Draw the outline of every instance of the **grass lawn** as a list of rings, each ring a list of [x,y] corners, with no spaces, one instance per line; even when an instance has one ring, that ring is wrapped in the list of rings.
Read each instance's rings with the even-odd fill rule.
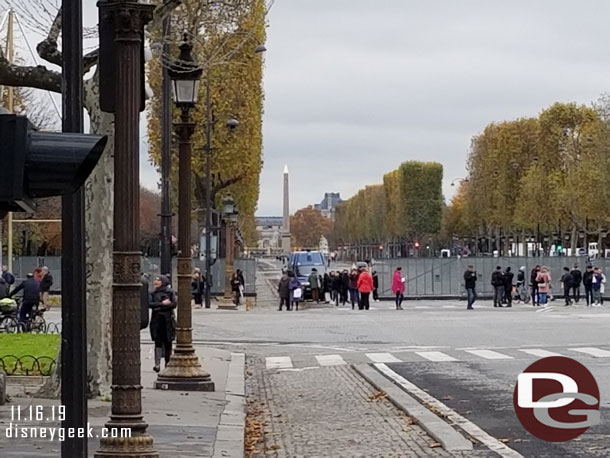
[[[60,341],[60,336],[55,334],[40,334],[19,333],[15,334],[0,334],[0,368],[6,371],[8,375],[49,375],[53,366],[53,362],[57,357],[57,353]]]

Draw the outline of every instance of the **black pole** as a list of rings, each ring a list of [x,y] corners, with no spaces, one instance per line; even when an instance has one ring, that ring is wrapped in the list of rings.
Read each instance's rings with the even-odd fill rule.
[[[86,393],[87,385],[86,368],[87,364],[86,347],[85,245],[84,240],[84,192],[82,188],[75,193],[62,198],[62,331],[61,354],[61,402],[65,407],[65,420],[61,422],[64,429],[73,428],[85,428],[87,421],[87,408]],[[62,89],[62,105],[63,109],[62,132],[83,132],[83,79],[82,50],[82,0],[62,0],[62,64],[63,68]],[[67,458],[88,456],[87,437],[67,437],[61,444],[61,456]]]
[[[162,73],[161,136],[161,224],[160,244],[161,250],[160,256],[161,258],[160,266],[161,274],[172,274],[171,238],[171,226],[172,222],[170,186],[171,160],[171,132],[172,110],[170,98],[171,83],[166,66],[163,66]],[[163,21],[163,55],[167,56],[171,53],[169,42],[169,35],[171,23],[169,14]]]
[[[205,308],[211,308],[211,289],[213,284],[211,274],[211,211],[212,207],[211,196],[211,176],[212,134],[213,122],[211,104],[209,68],[206,71],[206,143],[205,147],[206,159],[206,189],[205,202],[206,210],[205,233],[205,238],[206,242],[205,253],[206,288],[205,293]]]
[[[117,428],[128,428],[132,432],[127,438],[101,437],[99,449],[94,456],[98,458],[158,458],[159,454],[154,451],[153,439],[148,432],[142,409],[140,321],[141,313],[141,283],[140,220],[138,211],[140,199],[139,164],[139,140],[140,112],[142,105],[144,63],[142,61],[143,54],[144,26],[153,19],[154,4],[122,0],[118,1],[98,1],[101,51],[100,67],[109,74],[107,83],[111,90],[100,99],[100,104],[115,112],[114,143],[114,211],[112,326],[112,402],[110,418],[104,426],[110,430]]]

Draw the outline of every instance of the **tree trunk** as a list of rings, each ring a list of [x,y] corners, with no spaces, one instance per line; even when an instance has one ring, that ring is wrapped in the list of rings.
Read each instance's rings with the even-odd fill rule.
[[[579,236],[576,224],[573,224],[571,232],[571,252],[572,256],[576,255],[577,245],[578,239],[577,237]]]
[[[57,364],[54,370],[51,375],[46,381],[36,394],[36,397],[44,398],[49,399],[57,399],[60,397],[61,379],[61,341],[57,352],[56,358]]]
[[[99,103],[99,87],[97,74],[85,83],[85,104],[91,120],[91,132],[110,136],[106,149],[94,171],[85,184],[86,230],[86,252],[87,310],[88,389],[90,396],[102,396],[110,393],[111,373],[111,332],[113,244],[113,178],[114,174],[113,151],[114,116],[101,111]]]

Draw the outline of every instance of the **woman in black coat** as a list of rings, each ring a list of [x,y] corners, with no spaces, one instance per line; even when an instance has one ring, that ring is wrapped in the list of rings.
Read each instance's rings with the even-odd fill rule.
[[[343,270],[341,274],[341,288],[340,293],[342,305],[345,306],[346,303],[348,299],[349,283],[349,273],[347,270]]]
[[[154,350],[155,364],[153,369],[156,373],[160,371],[161,356],[164,356],[166,367],[172,354],[172,343],[175,338],[175,334],[176,324],[174,314],[174,310],[176,307],[176,298],[174,293],[166,276],[161,275],[155,278],[153,283],[154,289],[150,296],[149,308],[152,309],[150,327],[151,337],[155,344],[155,352]]]
[[[194,306],[198,308],[202,308],[202,299],[204,291],[204,285],[201,276],[200,272],[196,271],[192,274],[191,289],[191,296]]]
[[[240,304],[240,299],[244,291],[245,287],[245,282],[244,277],[242,272],[239,268],[237,271],[233,273],[230,283],[234,298],[234,304],[238,307]]]

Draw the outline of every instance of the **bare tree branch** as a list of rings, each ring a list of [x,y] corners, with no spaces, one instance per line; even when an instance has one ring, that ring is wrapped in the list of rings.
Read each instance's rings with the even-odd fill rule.
[[[155,9],[153,19],[149,27],[154,28],[159,27],[165,18],[176,8],[182,4],[182,0],[169,0],[162,3]]]
[[[36,49],[40,57],[45,60],[56,65],[61,66],[62,64],[62,55],[58,48],[58,41],[62,26],[62,9],[59,8],[47,35],[47,37],[37,45]]]
[[[211,201],[213,206],[216,199],[217,194],[222,190],[239,182],[246,177],[245,173],[226,179],[220,179],[218,174],[212,174],[211,192]],[[195,194],[197,202],[204,202],[205,200],[206,183],[205,176],[195,175]],[[218,177],[218,182],[216,183]]]
[[[50,29],[47,37],[37,45],[36,49],[40,57],[50,63],[60,66],[62,66],[62,53],[58,47],[58,39],[61,32],[62,24],[62,11],[60,7]],[[97,62],[99,52],[97,49],[87,54],[83,57],[83,74],[86,74]]]
[[[19,66],[10,64],[3,55],[0,59],[0,82],[4,85],[14,87],[27,87],[61,93],[61,82],[62,78],[61,73],[50,70],[43,66]]]
[[[239,182],[246,177],[246,174],[241,174],[234,177],[224,180],[220,180],[218,184],[213,185],[211,191],[211,198],[212,202],[215,202],[217,194],[222,190],[230,186]]]

